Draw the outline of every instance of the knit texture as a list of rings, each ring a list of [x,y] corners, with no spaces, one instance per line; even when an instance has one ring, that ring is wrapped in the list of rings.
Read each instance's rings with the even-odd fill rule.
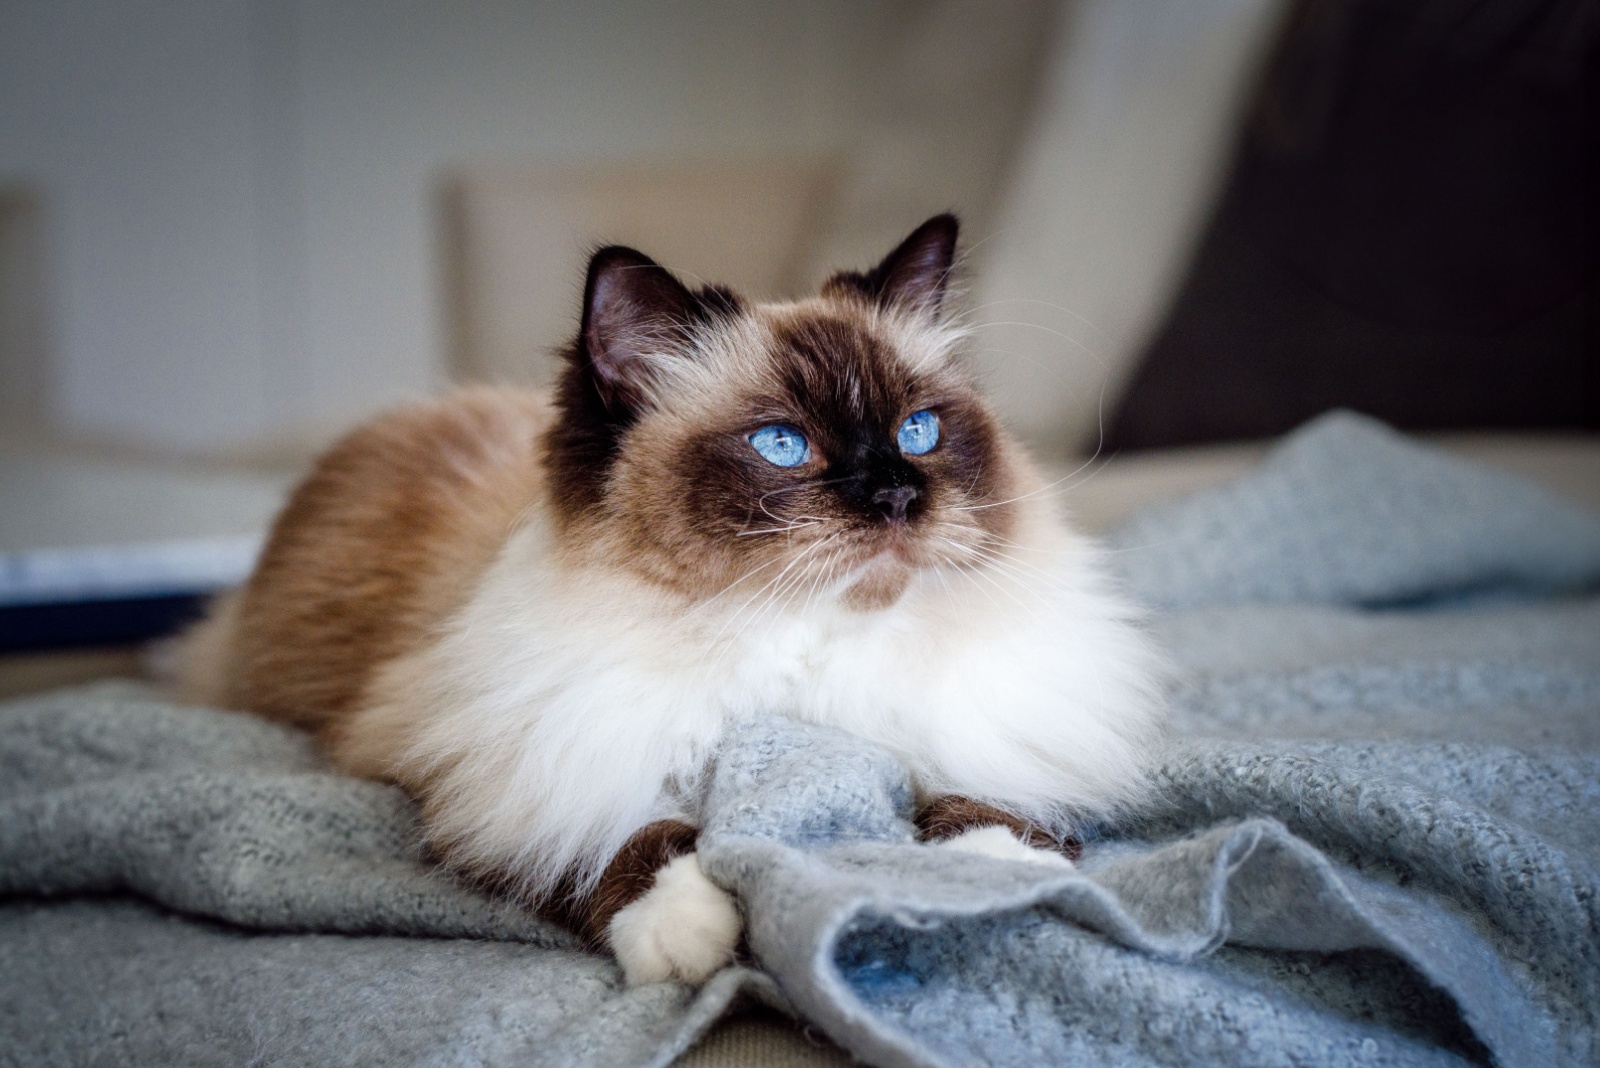
[[[1130,588],[1144,603],[1172,608],[1245,603],[1312,603],[1376,606],[1504,594],[1530,596],[1600,586],[1600,517],[1513,475],[1481,468],[1407,439],[1368,417],[1341,411],[1319,417],[1282,440],[1257,471],[1233,484],[1144,510],[1112,534],[1113,547],[1134,557],[1126,572]]]
[[[798,1013],[868,1064],[1283,1065],[1588,1065],[1600,1060],[1600,701],[1600,600],[1590,596],[1600,539],[1593,517],[1506,477],[1458,465],[1354,416],[1314,423],[1242,482],[1136,519],[1117,536],[1126,583],[1169,605],[1150,625],[1175,660],[1174,729],[1159,770],[1160,801],[1119,827],[1085,827],[1086,853],[1075,871],[995,860],[915,843],[910,782],[894,756],[841,734],[771,720],[738,727],[713,768],[704,799],[702,861],[713,878],[736,893],[747,916],[751,960],[694,991],[670,983],[626,989],[609,959],[580,951],[567,933],[456,880],[423,855],[413,805],[396,789],[335,776],[301,734],[247,716],[176,706],[132,684],[91,686],[0,706],[0,1064],[667,1064],[742,997]],[[1355,498],[1419,492],[1435,484],[1429,508]]]
[[[665,1065],[695,1041],[735,1000],[750,997],[784,1008],[769,978],[741,968],[725,972],[699,991],[665,984],[628,990],[612,960],[582,951],[575,936],[519,907],[476,890],[424,859],[414,806],[399,789],[333,774],[303,733],[246,715],[173,705],[141,685],[110,682],[0,705],[0,914],[0,1065],[238,1065],[257,1064]]]

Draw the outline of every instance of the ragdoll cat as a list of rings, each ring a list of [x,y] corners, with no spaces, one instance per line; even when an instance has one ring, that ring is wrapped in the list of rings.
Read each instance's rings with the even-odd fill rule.
[[[984,853],[1053,862],[1074,819],[1109,815],[1138,796],[1156,719],[1151,657],[1091,549],[1058,520],[1048,486],[998,425],[961,366],[963,334],[944,308],[958,225],[948,214],[928,220],[871,272],[836,274],[813,299],[753,304],[722,288],[690,289],[641,253],[615,246],[596,252],[588,268],[581,324],[554,394],[480,388],[379,418],[334,446],[290,499],[248,584],[190,638],[184,675],[192,697],[313,728],[342,769],[400,784],[419,800],[429,843],[455,866],[564,913],[581,932],[615,951],[629,981],[701,980],[729,960],[742,930],[735,903],[701,873],[694,851],[696,781],[730,722],[777,715],[841,728],[896,752],[915,778],[923,836]]]

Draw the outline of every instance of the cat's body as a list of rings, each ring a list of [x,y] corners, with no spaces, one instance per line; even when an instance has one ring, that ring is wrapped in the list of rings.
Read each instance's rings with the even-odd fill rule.
[[[534,897],[608,901],[590,916],[635,978],[700,977],[723,960],[738,932],[737,913],[691,862],[698,777],[728,725],[745,717],[784,716],[839,727],[897,752],[925,798],[971,798],[997,822],[1063,832],[1072,818],[1106,814],[1137,797],[1154,720],[1150,657],[1088,548],[1057,520],[1046,486],[966,383],[940,306],[955,239],[953,219],[927,223],[871,274],[838,276],[817,299],[755,306],[717,289],[691,293],[637,253],[604,249],[591,266],[582,331],[557,395],[486,389],[390,415],[356,432],[326,456],[283,513],[251,583],[192,639],[188,678],[195,695],[318,729],[341,767],[402,784],[420,800],[430,841],[457,864]],[[990,834],[971,847],[1007,852]]]

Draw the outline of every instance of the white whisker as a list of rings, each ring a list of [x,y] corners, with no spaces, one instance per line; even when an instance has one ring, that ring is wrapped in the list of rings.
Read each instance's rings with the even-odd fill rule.
[[[822,517],[799,517],[795,521],[781,526],[736,532],[735,537],[745,537],[765,534],[780,533],[788,533],[795,530],[824,524],[830,520]]]
[[[1070,483],[1073,479],[1096,462],[1099,458],[1099,446],[1097,451],[1071,472],[1054,481],[1029,492],[1001,501],[973,505],[951,506],[951,511],[966,512],[998,507],[1035,497],[1060,487],[1055,495],[1063,494],[1081,483]],[[1085,482],[1097,472],[1098,468],[1081,481]],[[1099,466],[1103,468],[1107,464],[1103,463]]]
[[[719,663],[733,642],[721,643],[721,639],[756,601],[766,595],[761,605],[751,617],[739,626],[737,633],[747,632],[765,613],[778,595],[787,585],[786,578],[798,566],[821,549],[841,536],[841,531],[809,545],[789,561],[778,574],[764,584],[732,614],[706,644],[706,652],[715,651],[716,657],[705,666],[712,667]]]

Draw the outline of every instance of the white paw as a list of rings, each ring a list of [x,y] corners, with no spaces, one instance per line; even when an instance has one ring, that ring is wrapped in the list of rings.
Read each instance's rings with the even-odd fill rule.
[[[608,928],[608,940],[621,966],[628,985],[672,980],[698,985],[731,961],[742,929],[742,919],[731,896],[706,879],[693,852],[674,859],[656,873],[654,886],[641,897],[615,914]]]
[[[1031,847],[1020,840],[1006,827],[991,825],[971,829],[940,843],[942,847],[1004,860],[1031,862],[1069,869],[1073,868],[1072,862],[1058,852]]]

